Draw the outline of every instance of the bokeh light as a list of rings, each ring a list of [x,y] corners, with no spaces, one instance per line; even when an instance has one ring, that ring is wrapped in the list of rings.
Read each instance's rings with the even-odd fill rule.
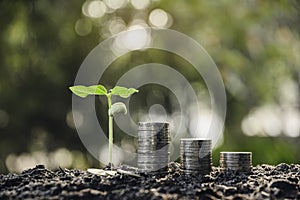
[[[88,19],[82,18],[84,19],[78,19],[75,24],[75,30],[77,34],[81,36],[85,36],[87,35],[91,32],[92,28],[92,22]]]
[[[152,10],[149,16],[149,20],[150,24],[156,27],[161,28],[168,28],[172,25],[172,21],[170,15],[168,13],[161,9],[155,9],[153,10]]]
[[[150,4],[150,0],[130,0],[130,1],[132,5],[135,9],[146,9]]]
[[[95,0],[90,2],[86,5],[87,7],[87,11],[88,12],[83,12],[87,14],[87,16],[94,18],[99,18],[103,16],[104,16],[105,13],[107,8],[106,9],[106,5],[101,1],[99,0]],[[86,9],[82,9],[85,11]]]
[[[104,0],[105,4],[109,7],[113,9],[119,9],[125,6],[126,6],[127,2],[127,0]]]

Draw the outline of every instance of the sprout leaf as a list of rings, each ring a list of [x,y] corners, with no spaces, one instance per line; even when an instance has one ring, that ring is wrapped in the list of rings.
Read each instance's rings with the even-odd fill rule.
[[[127,98],[132,94],[137,92],[139,91],[133,88],[127,88],[119,86],[115,86],[112,90],[111,88],[111,91],[110,91],[112,95],[117,95],[123,98]]]
[[[89,95],[107,95],[107,91],[104,86],[100,85],[96,85],[88,86],[76,85],[78,86],[73,86],[68,88],[76,95],[83,98],[87,97]]]

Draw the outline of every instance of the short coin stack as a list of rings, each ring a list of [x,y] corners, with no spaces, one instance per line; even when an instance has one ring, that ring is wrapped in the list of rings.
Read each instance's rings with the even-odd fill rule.
[[[222,170],[230,169],[231,170],[238,171],[244,173],[248,173],[251,171],[252,165],[252,152],[220,152],[220,166]]]
[[[138,127],[138,167],[140,171],[145,173],[149,172],[160,171],[160,172],[169,170],[167,168],[169,160],[169,146],[170,140],[169,125],[168,123],[154,122],[139,122]]]
[[[181,157],[181,161],[184,173],[189,174],[208,174],[211,172],[212,164],[212,155],[211,140],[206,139],[194,138],[183,138],[185,139],[181,139],[180,149]]]

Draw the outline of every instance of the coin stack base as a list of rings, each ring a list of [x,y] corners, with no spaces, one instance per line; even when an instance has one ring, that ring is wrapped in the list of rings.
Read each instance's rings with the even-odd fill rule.
[[[212,164],[211,140],[194,138],[183,138],[185,139],[181,139],[181,147],[180,145],[181,159],[182,167],[185,174],[208,174],[211,172]]]
[[[252,153],[250,152],[220,152],[220,166],[222,171],[228,170],[239,171],[237,172],[247,173],[251,172],[252,168]]]
[[[168,171],[169,153],[170,134],[169,133],[169,123],[151,122],[139,122],[138,133],[138,168],[141,173],[158,173]]]

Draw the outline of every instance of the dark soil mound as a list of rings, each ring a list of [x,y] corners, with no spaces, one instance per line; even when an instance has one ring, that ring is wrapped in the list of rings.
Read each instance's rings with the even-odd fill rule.
[[[253,172],[247,175],[237,173],[230,171],[222,172],[217,168],[213,168],[212,174],[203,176],[197,175],[191,175],[187,176],[183,175],[177,163],[170,163],[170,172],[167,174],[151,175],[144,175],[138,177],[117,173],[116,175],[98,176],[82,170],[62,170],[55,172],[50,171],[46,169],[41,165],[35,167],[35,168],[24,171],[20,174],[14,174],[0,175],[0,199],[90,199],[128,199],[132,200],[143,199],[300,199],[300,165],[294,165],[280,164],[276,166],[262,165],[253,168]]]

